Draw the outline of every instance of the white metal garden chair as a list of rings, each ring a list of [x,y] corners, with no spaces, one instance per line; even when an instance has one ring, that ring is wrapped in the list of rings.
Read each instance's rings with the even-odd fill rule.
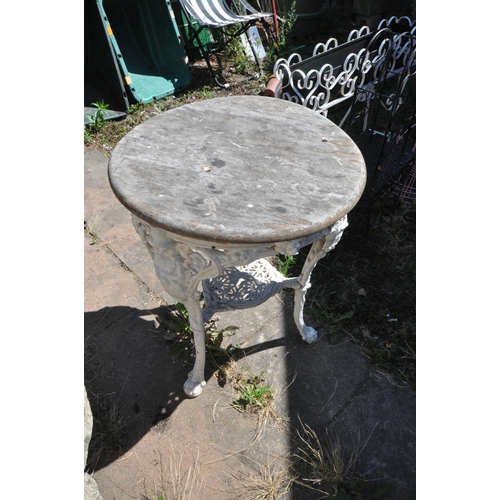
[[[199,33],[205,28],[220,30],[226,36],[237,36],[245,34],[260,70],[260,60],[256,51],[248,36],[247,29],[258,21],[272,17],[273,13],[268,13],[260,12],[256,10],[244,0],[232,0],[233,9],[230,8],[225,0],[179,0],[193,33],[187,43],[189,45],[196,40],[209,69],[216,83],[222,87],[226,87],[226,84],[220,83],[214,70],[210,62],[209,54],[199,38]],[[224,28],[238,24],[242,27],[235,32],[229,34]],[[197,27],[193,26],[193,18],[199,26]],[[245,15],[240,13],[245,11]]]

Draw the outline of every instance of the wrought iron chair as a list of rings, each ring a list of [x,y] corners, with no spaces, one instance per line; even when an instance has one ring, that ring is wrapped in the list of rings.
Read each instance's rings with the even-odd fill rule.
[[[261,19],[266,27],[265,18],[273,18],[273,13],[268,13],[260,12],[256,10],[244,0],[231,0],[232,8],[229,7],[228,3],[224,0],[179,0],[181,6],[185,12],[188,23],[193,34],[186,43],[187,46],[191,45],[195,39],[211,74],[217,84],[224,88],[229,85],[220,82],[211,64],[210,60],[209,53],[199,37],[200,32],[205,28],[215,29],[220,31],[225,36],[237,36],[245,34],[260,71],[260,60],[255,48],[248,35],[247,29]],[[229,33],[224,28],[240,24],[238,31]],[[198,24],[198,28],[193,25],[193,19]]]

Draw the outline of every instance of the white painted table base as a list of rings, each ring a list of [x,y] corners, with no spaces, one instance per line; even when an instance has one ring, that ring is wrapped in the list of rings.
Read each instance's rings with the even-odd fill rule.
[[[317,339],[316,331],[304,323],[303,312],[305,299],[314,267],[338,242],[347,223],[347,214],[359,200],[366,182],[366,167],[359,149],[341,129],[325,118],[302,106],[283,100],[257,96],[237,96],[200,101],[172,109],[146,121],[127,134],[113,150],[108,167],[110,184],[119,201],[131,212],[134,226],[150,252],[158,278],[166,291],[186,307],[194,337],[196,352],[195,365],[183,388],[189,397],[200,395],[204,384],[205,350],[204,323],[217,311],[250,307],[260,304],[284,288],[295,289],[294,319],[302,338],[309,344]],[[279,254],[290,256],[312,243],[300,276],[286,279],[261,259]],[[206,305],[201,309],[200,283]]]
[[[185,306],[189,316],[190,327],[193,333],[196,353],[194,369],[190,372],[184,386],[185,393],[190,397],[197,397],[205,384],[204,376],[205,360],[205,330],[204,323],[217,311],[254,307],[266,301],[284,288],[295,288],[294,320],[303,340],[311,344],[317,340],[317,331],[304,323],[303,314],[306,293],[310,286],[311,274],[318,261],[334,248],[339,241],[347,224],[347,215],[330,227],[306,238],[269,245],[236,245],[229,247],[217,248],[213,243],[186,239],[150,225],[132,214],[134,227],[145,244],[153,260],[156,273],[164,289]],[[257,260],[280,253],[284,255],[295,255],[303,247],[313,243],[299,277],[286,279],[265,261]],[[217,283],[235,292],[230,294],[218,293],[212,283],[222,277]],[[198,287],[202,281],[206,306],[202,311]],[[258,274],[263,268],[267,276],[259,278]]]

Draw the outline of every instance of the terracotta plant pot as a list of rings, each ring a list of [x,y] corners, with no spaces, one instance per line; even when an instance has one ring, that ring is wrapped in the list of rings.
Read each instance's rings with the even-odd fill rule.
[[[280,97],[280,93],[282,84],[281,80],[274,75],[272,75],[268,82],[265,90],[264,91],[264,96],[275,97]]]

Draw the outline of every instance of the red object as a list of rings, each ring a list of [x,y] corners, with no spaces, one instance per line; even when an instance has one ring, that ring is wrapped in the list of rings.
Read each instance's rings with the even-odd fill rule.
[[[278,98],[282,83],[281,80],[274,75],[272,75],[268,82],[265,90],[264,91],[264,96],[272,97],[276,97],[276,94],[278,94]]]
[[[272,0],[272,7],[274,22],[276,37],[279,37],[279,29],[277,15],[276,5],[275,0]]]

